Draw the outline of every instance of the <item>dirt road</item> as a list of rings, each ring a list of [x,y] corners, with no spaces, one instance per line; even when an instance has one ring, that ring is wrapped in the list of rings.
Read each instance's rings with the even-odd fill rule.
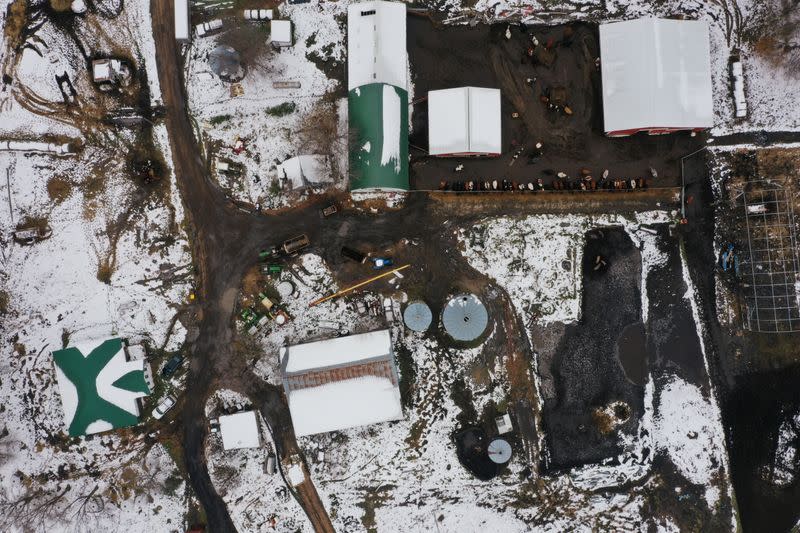
[[[272,235],[284,240],[299,220],[317,211],[315,204],[279,218],[273,216],[255,217],[235,208],[211,179],[200,155],[189,119],[183,89],[180,50],[174,39],[173,2],[153,0],[151,6],[159,76],[164,104],[167,110],[166,119],[177,182],[191,222],[193,255],[197,267],[200,323],[198,336],[194,341],[186,396],[192,400],[185,402],[182,417],[184,428],[183,444],[190,481],[198,498],[206,511],[209,531],[220,532],[236,531],[224,502],[214,488],[208,473],[204,449],[207,427],[204,410],[205,401],[211,392],[213,379],[223,370],[236,362],[231,356],[232,333],[231,322],[239,281],[265,240]],[[291,427],[287,406],[280,395],[259,380],[251,392],[258,393],[261,386],[269,409],[263,409],[283,456],[299,453]],[[313,485],[307,482],[298,496],[316,531],[333,531],[332,525]]]

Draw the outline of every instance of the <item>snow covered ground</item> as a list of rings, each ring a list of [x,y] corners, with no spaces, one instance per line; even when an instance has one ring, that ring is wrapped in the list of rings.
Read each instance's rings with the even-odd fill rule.
[[[284,161],[295,156],[315,154],[313,143],[303,142],[304,137],[299,130],[317,127],[305,118],[320,109],[322,98],[335,89],[339,83],[329,79],[307,56],[312,55],[327,59],[329,63],[340,64],[344,59],[343,47],[344,37],[338,16],[346,12],[346,3],[315,3],[280,6],[281,18],[291,19],[294,26],[295,45],[266,53],[257,63],[248,65],[245,77],[239,82],[243,95],[231,97],[231,84],[223,82],[210,71],[208,55],[225,37],[224,32],[214,36],[194,39],[188,54],[186,78],[190,109],[202,132],[209,153],[245,165],[243,176],[233,178],[218,174],[220,182],[234,198],[267,208],[280,207],[296,201],[306,193],[292,191],[292,184],[279,185],[283,174],[278,167]],[[326,179],[341,188],[345,187],[343,160],[334,158],[329,163]],[[300,82],[300,89],[274,88],[272,83],[282,81]],[[237,155],[231,150],[238,137],[245,141],[246,151]],[[335,155],[346,156],[346,137],[340,139]],[[280,105],[289,106],[283,112],[277,109]],[[337,112],[336,105],[325,112]]]
[[[654,247],[655,236],[638,229],[643,225],[669,222],[671,214],[663,211],[653,211],[630,218],[613,215],[534,216],[521,219],[508,217],[491,220],[467,230],[460,230],[459,239],[465,248],[464,254],[475,269],[494,279],[507,290],[518,312],[527,320],[534,320],[543,325],[555,322],[568,323],[580,319],[582,282],[580,273],[586,232],[593,228],[622,225],[636,243],[642,243],[645,262],[658,259]]]
[[[183,210],[171,172],[158,186],[145,187],[131,175],[116,142],[127,147],[135,138],[126,132],[108,136],[85,135],[88,131],[75,115],[60,112],[61,95],[54,81],[55,74],[68,73],[79,93],[87,97],[86,109],[93,109],[93,95],[84,60],[71,41],[48,21],[37,32],[42,59],[31,48],[23,51],[11,90],[3,93],[0,138],[35,139],[44,134],[83,139],[86,144],[76,155],[63,157],[21,152],[0,152],[0,235],[0,293],[3,303],[0,356],[0,393],[4,397],[0,470],[0,530],[112,531],[123,523],[127,527],[166,531],[185,531],[186,484],[165,446],[133,429],[68,439],[50,351],[83,339],[125,337],[132,344],[174,350],[183,343],[186,330],[172,319],[189,292],[191,258],[183,225]],[[147,1],[126,2],[126,15],[139,35],[119,34],[116,43],[139,43],[148,72],[155,73]],[[52,237],[26,247],[14,242],[10,234],[16,227],[31,223],[50,226]],[[169,158],[164,127],[155,132],[155,142]],[[159,95],[156,76],[149,80],[152,95]],[[94,49],[104,48],[99,33],[96,41],[87,43]],[[34,114],[19,103],[20,99],[42,115]]]
[[[220,434],[212,434],[206,442],[206,456],[208,460],[209,473],[216,489],[225,502],[238,531],[257,531],[266,526],[278,532],[292,532],[310,528],[310,524],[302,509],[289,491],[280,473],[268,474],[264,471],[267,457],[275,449],[268,428],[259,414],[262,444],[259,448],[224,450]],[[206,402],[206,414],[210,417],[216,417],[227,412],[235,412],[252,408],[246,397],[229,390],[220,389]]]

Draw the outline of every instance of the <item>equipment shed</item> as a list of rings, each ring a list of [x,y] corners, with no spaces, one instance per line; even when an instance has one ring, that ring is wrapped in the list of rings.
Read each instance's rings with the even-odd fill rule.
[[[409,189],[408,168],[408,96],[406,90],[386,84],[375,83],[355,88],[348,95],[350,142],[350,186],[352,190],[365,189],[397,191],[404,191]]]
[[[317,434],[403,418],[398,379],[389,330],[380,330],[368,333],[348,336],[287,347],[283,350],[282,359],[283,381],[296,436]]]
[[[429,153],[438,157],[473,155],[499,156],[502,150],[501,135],[501,95],[499,89],[471,87],[462,87],[428,92]]]
[[[682,130],[702,130],[713,126],[713,108],[710,66],[710,50],[708,28],[704,21],[696,21],[647,18],[599,25],[605,133],[610,136],[623,136],[645,131],[653,135]]]

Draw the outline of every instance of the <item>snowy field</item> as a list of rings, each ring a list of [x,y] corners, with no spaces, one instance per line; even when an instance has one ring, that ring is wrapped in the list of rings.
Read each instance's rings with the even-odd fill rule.
[[[173,319],[189,291],[191,258],[183,225],[183,209],[171,171],[157,187],[143,191],[114,146],[129,146],[135,138],[126,132],[104,135],[59,110],[60,95],[54,81],[55,74],[68,73],[77,91],[86,97],[84,112],[90,113],[97,105],[83,59],[73,43],[48,21],[37,30],[36,50],[24,49],[15,74],[19,81],[0,98],[0,138],[32,140],[43,134],[79,139],[85,144],[77,155],[64,157],[20,152],[0,152],[0,194],[3,200],[0,210],[0,289],[5,310],[0,351],[0,391],[4,399],[0,470],[0,528],[4,531],[114,531],[120,526],[161,531],[185,531],[186,483],[166,447],[141,431],[125,430],[78,439],[68,439],[50,351],[87,338],[125,337],[134,345],[145,345],[152,349],[176,350],[184,341],[185,329]],[[131,43],[131,55],[147,62],[151,98],[160,95],[154,69],[148,2],[138,0],[126,3],[125,20],[115,21],[134,30],[118,34],[116,43]],[[12,230],[32,223],[50,227],[52,237],[26,247],[11,240]],[[154,142],[169,160],[165,129],[157,128]],[[99,50],[108,44],[100,34],[87,45]],[[7,62],[16,59],[11,53],[2,58]],[[0,2],[5,14],[8,2]]]

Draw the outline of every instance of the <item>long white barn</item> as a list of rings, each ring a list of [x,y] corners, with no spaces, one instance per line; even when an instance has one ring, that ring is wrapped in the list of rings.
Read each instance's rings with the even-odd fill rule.
[[[701,130],[713,126],[713,107],[710,65],[710,49],[708,27],[704,21],[693,21],[646,18],[600,25],[601,72],[605,131],[610,136],[630,135],[642,131],[657,134],[681,130]]]

